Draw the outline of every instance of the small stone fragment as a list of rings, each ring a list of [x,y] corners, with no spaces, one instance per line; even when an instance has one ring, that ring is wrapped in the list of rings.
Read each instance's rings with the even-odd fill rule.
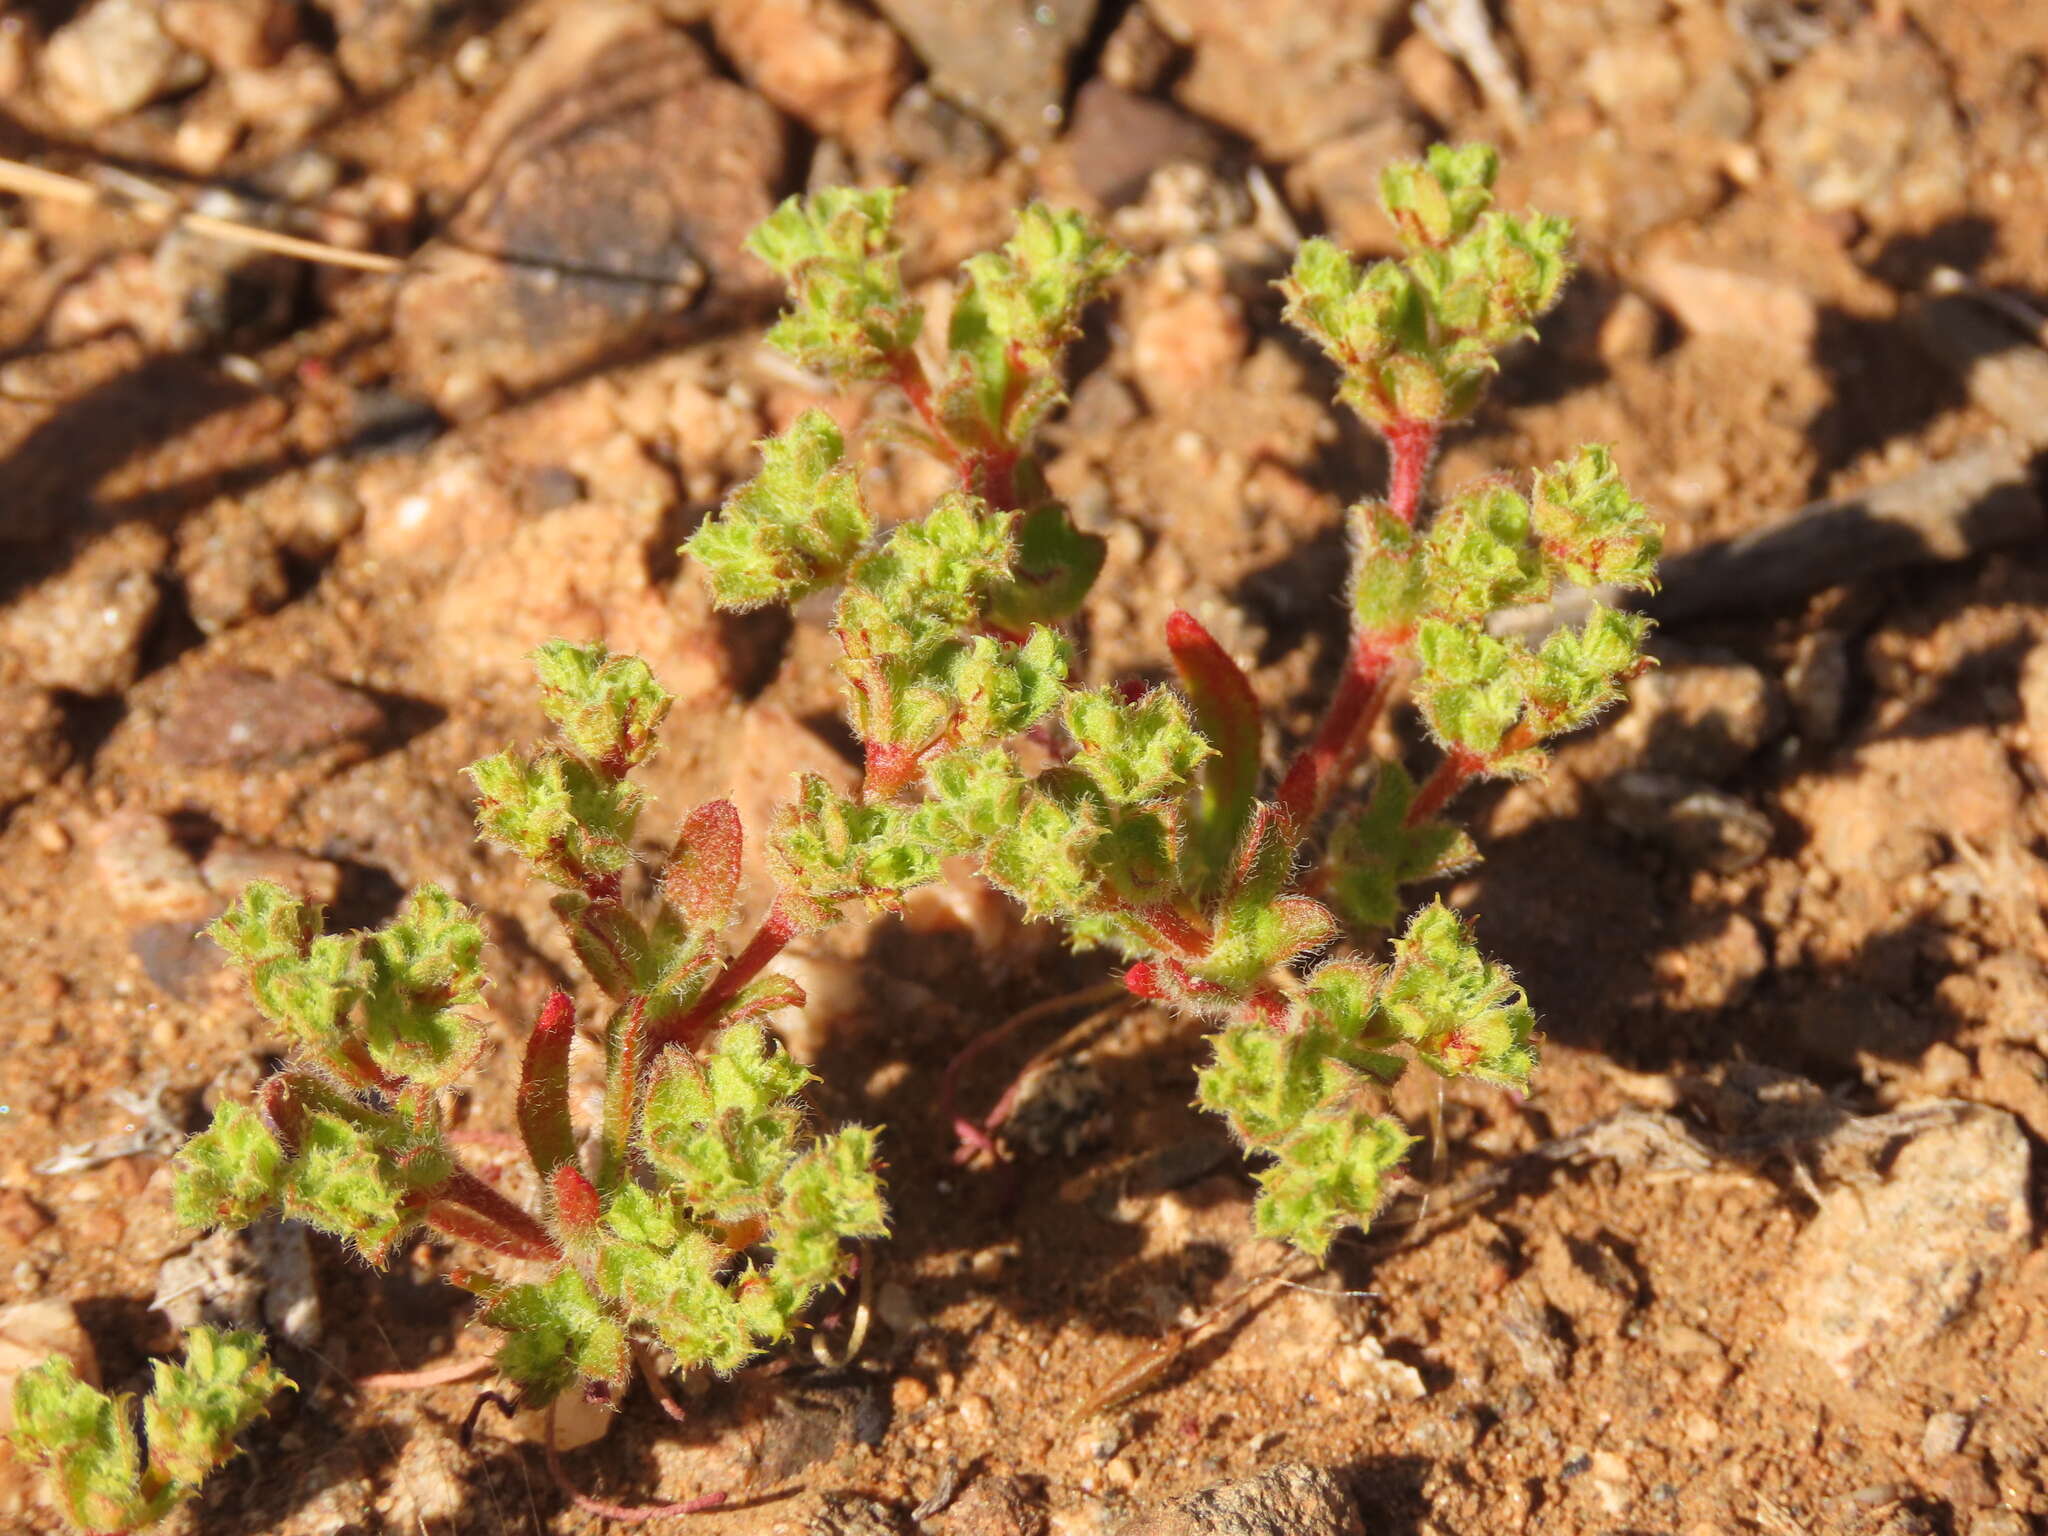
[[[1200,123],[1166,102],[1120,89],[1100,77],[1086,82],[1077,95],[1072,125],[1061,146],[1081,187],[1104,208],[1120,207],[1140,196],[1154,171],[1173,162],[1212,163],[1221,150],[1215,135]]]
[[[223,901],[232,899],[248,884],[261,880],[281,885],[305,899],[324,906],[332,903],[340,891],[341,869],[326,860],[280,848],[251,846],[227,835],[216,838],[199,866],[208,887]]]
[[[290,554],[305,560],[325,560],[363,524],[364,506],[351,486],[316,469],[310,479],[285,483],[261,500],[260,509],[264,522],[279,545]]]
[[[161,598],[157,575],[169,548],[162,534],[142,523],[128,523],[90,542],[68,567],[31,588],[0,615],[0,651],[13,650],[32,682],[93,696],[118,694],[132,684],[139,672],[141,647],[158,614]]]
[[[169,36],[222,72],[259,68],[274,64],[297,35],[297,18],[294,6],[285,0],[163,0],[162,27]]]
[[[1967,155],[1943,61],[1916,30],[1860,27],[1810,53],[1775,90],[1759,133],[1759,143],[1775,167],[1816,209],[1825,212],[1853,210],[1873,219],[1935,219],[1963,208],[1968,196]]]
[[[1924,1425],[1921,1447],[1923,1459],[1931,1464],[1960,1452],[1971,1424],[1967,1415],[1951,1411],[1941,1411],[1929,1415]]]
[[[1323,1468],[1299,1464],[1278,1466],[1251,1478],[1206,1489],[1139,1516],[1118,1528],[1117,1536],[1365,1536],[1365,1528],[1356,1506],[1336,1475]]]
[[[1001,141],[984,123],[920,81],[898,96],[889,118],[893,151],[914,164],[946,167],[966,177],[983,175],[993,166],[1001,151]]]
[[[216,902],[194,859],[178,841],[169,822],[151,813],[131,810],[116,813],[97,824],[91,835],[93,866],[115,912],[134,927],[155,923],[176,923],[196,927],[212,915]]]
[[[931,87],[982,118],[1015,145],[1041,143],[1053,138],[1062,123],[1069,55],[1090,32],[1097,0],[985,0],[979,5],[962,5],[953,0],[877,0],[877,4],[928,66]]]
[[[870,143],[885,122],[907,72],[903,47],[895,32],[873,16],[841,0],[718,0],[712,11],[713,32],[721,50],[764,97],[817,132],[855,144]]]
[[[398,295],[394,326],[407,374],[449,414],[474,416],[509,394],[524,394],[629,346],[644,347],[711,322],[715,305],[764,288],[767,272],[741,249],[745,236],[772,208],[785,154],[783,121],[759,96],[714,74],[704,51],[647,5],[612,4],[567,9],[504,86],[475,136],[482,176],[440,240],[421,253]]]
[[[14,1427],[14,1388],[22,1373],[59,1354],[69,1359],[81,1380],[98,1387],[101,1378],[95,1346],[70,1302],[47,1299],[20,1303],[0,1308],[0,1435]]]
[[[573,1451],[595,1443],[605,1437],[619,1415],[609,1405],[588,1402],[579,1392],[565,1392],[554,1403],[553,1439],[557,1452]],[[490,1416],[503,1437],[539,1446],[544,1441],[548,1418],[545,1408],[525,1408],[508,1419]]]
[[[49,105],[73,129],[89,131],[130,113],[165,94],[196,83],[206,73],[204,63],[181,48],[166,31],[158,7],[150,0],[96,0],[50,36],[41,58],[43,96]]]
[[[444,0],[314,0],[331,18],[336,37],[336,55],[343,71],[359,91],[369,94],[387,93],[425,64],[437,29],[451,21],[455,14]]]
[[[1044,1498],[1021,1478],[995,1474],[977,1475],[937,1520],[936,1528],[946,1536],[1044,1536],[1049,1519]]]
[[[1784,1330],[1785,1340],[1816,1354],[1846,1380],[1854,1382],[1881,1356],[1898,1355],[1928,1340],[1962,1314],[1996,1272],[2028,1251],[2033,1237],[2028,1139],[2013,1116],[1983,1106],[1938,1100],[1950,1117],[1919,1130],[1897,1152],[1881,1185],[1832,1189],[1796,1245]]]
[[[1265,158],[1288,162],[1329,139],[1405,112],[1400,86],[1382,66],[1379,57],[1384,34],[1408,7],[1400,0],[1153,0],[1148,9],[1173,40],[1194,49],[1193,63],[1174,85],[1177,98],[1195,113],[1247,135]]]
[[[1847,644],[1839,631],[1821,628],[1802,638],[1784,677],[1785,690],[1800,738],[1809,744],[1825,746],[1833,742],[1841,735],[1850,680],[1850,662]]]
[[[70,764],[72,753],[61,705],[48,691],[28,686],[0,685],[0,815],[44,789]]]
[[[164,1260],[158,1269],[150,1309],[163,1314],[181,1332],[203,1324],[232,1329],[261,1327],[265,1284],[261,1259],[250,1231],[219,1229],[199,1237],[188,1249]]]
[[[1813,296],[1783,280],[1657,255],[1644,263],[1640,273],[1641,284],[1690,334],[1729,337],[1796,352],[1809,351],[1818,332],[1819,310]]]
[[[280,607],[289,592],[287,577],[279,552],[267,529],[251,511],[235,503],[225,503],[192,523],[181,535],[178,563],[189,613],[205,634],[216,634]]]
[[[1611,822],[1632,835],[1665,846],[1686,859],[1723,873],[1734,873],[1758,863],[1769,850],[1774,834],[1767,816],[1739,798],[1696,781],[1660,774],[1627,771],[1598,786],[1602,804]]]
[[[1158,26],[1143,5],[1132,6],[1117,23],[1103,47],[1099,62],[1100,77],[1120,91],[1144,95],[1158,87],[1175,60],[1176,45]]]
[[[187,767],[281,766],[335,750],[357,753],[385,727],[384,708],[367,693],[313,674],[297,673],[274,677],[239,668],[218,667],[184,677],[157,728],[158,746],[168,761]]]

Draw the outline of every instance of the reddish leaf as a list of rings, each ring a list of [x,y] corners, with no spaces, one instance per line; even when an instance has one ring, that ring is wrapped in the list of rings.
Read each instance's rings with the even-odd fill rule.
[[[744,836],[740,816],[731,801],[720,799],[699,806],[684,821],[672,859],[663,877],[664,896],[695,927],[722,930],[730,920],[740,881]]]
[[[571,1241],[595,1236],[601,1213],[600,1198],[595,1187],[571,1161],[555,1168],[550,1179],[555,1219],[563,1236]]]
[[[517,1121],[530,1158],[543,1177],[574,1161],[575,1146],[569,1101],[569,1053],[575,1030],[574,1004],[566,994],[557,990],[548,997],[526,1047],[517,1102]]]
[[[1225,868],[1243,833],[1257,787],[1260,768],[1261,713],[1247,676],[1197,619],[1184,610],[1175,610],[1166,622],[1167,642],[1183,687],[1193,707],[1197,726],[1218,752],[1202,768],[1201,792],[1194,819],[1194,836],[1206,870],[1215,873]]]

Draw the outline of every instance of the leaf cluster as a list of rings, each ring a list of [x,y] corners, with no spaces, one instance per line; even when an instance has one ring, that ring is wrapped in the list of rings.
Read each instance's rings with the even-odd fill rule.
[[[568,996],[554,995],[525,1044],[519,1102],[519,1134],[546,1192],[538,1212],[520,1207],[463,1167],[446,1134],[440,1095],[467,1073],[483,1050],[481,929],[447,893],[423,886],[377,931],[326,935],[317,912],[275,886],[252,885],[211,930],[296,1051],[250,1106],[228,1101],[177,1156],[177,1211],[190,1224],[239,1226],[274,1208],[344,1239],[375,1264],[421,1224],[542,1270],[515,1282],[472,1273],[466,1282],[486,1300],[481,1319],[505,1333],[497,1364],[536,1403],[579,1385],[624,1390],[634,1348],[661,1350],[675,1366],[730,1370],[791,1334],[812,1298],[845,1274],[844,1241],[883,1233],[885,1222],[872,1132],[855,1126],[819,1136],[806,1125],[799,1096],[811,1077],[765,1034],[758,1017],[803,999],[794,981],[740,965],[723,944],[739,907],[744,832],[730,803],[716,800],[691,812],[651,894],[630,892],[643,796],[627,775],[653,755],[671,700],[639,659],[557,640],[534,653],[542,703],[557,740],[532,752],[508,750],[474,765],[480,831],[555,888],[554,912],[608,1006],[600,1122],[581,1132],[571,1117],[568,1074],[577,1021]]]
[[[1535,335],[1535,322],[1554,305],[1571,270],[1569,221],[1538,213],[1513,215],[1494,206],[1492,190],[1499,158],[1487,145],[1437,146],[1424,162],[1397,164],[1383,172],[1380,197],[1405,246],[1404,256],[1362,267],[1331,242],[1320,238],[1305,242],[1283,287],[1289,320],[1319,345],[1341,369],[1340,397],[1379,430],[1410,421],[1443,425],[1469,416],[1507,345]]]
[[[12,1441],[23,1457],[46,1473],[64,1515],[82,1532],[129,1532],[157,1522],[197,1493],[205,1477],[234,1454],[236,1438],[264,1412],[273,1395],[292,1385],[268,1360],[259,1336],[249,1332],[223,1332],[203,1325],[186,1333],[183,1363],[153,1361],[153,1384],[141,1407],[142,1437],[137,1436],[132,1398],[110,1395],[79,1379],[71,1360],[59,1355],[21,1374],[14,1387]]]

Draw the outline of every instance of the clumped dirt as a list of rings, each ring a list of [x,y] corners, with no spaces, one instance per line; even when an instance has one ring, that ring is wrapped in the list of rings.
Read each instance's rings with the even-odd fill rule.
[[[574,973],[539,893],[472,841],[460,767],[538,729],[520,654],[555,633],[642,652],[681,700],[650,785],[649,854],[690,804],[730,791],[755,829],[795,768],[847,775],[820,618],[719,620],[671,551],[750,465],[750,445],[821,395],[756,345],[773,300],[733,244],[757,213],[807,181],[903,179],[915,270],[935,283],[1033,193],[1093,204],[1144,257],[1077,352],[1073,408],[1048,434],[1050,478],[1113,551],[1081,630],[1095,677],[1161,674],[1165,613],[1187,605],[1255,668],[1282,749],[1306,733],[1340,652],[1341,506],[1375,486],[1379,452],[1325,403],[1331,379],[1280,326],[1270,285],[1298,225],[1378,246],[1373,172],[1434,136],[1504,141],[1507,194],[1579,220],[1582,279],[1439,465],[1440,488],[1605,440],[1685,553],[2003,437],[2040,450],[2024,410],[2003,421],[1917,343],[1904,319],[1937,265],[2020,297],[2048,291],[2048,13],[2027,1],[1525,0],[1495,23],[1512,101],[1390,2],[1064,4],[950,30],[939,3],[430,6],[402,0],[196,0],[152,10],[98,0],[128,43],[118,76],[81,70],[73,6],[0,4],[0,153],[211,188],[233,214],[410,261],[399,278],[255,257],[98,208],[0,201],[0,1302],[74,1301],[109,1383],[133,1388],[172,1334],[165,1154],[220,1095],[246,1091],[277,1044],[194,931],[243,880],[278,877],[368,924],[418,880],[440,881],[486,914],[498,1049],[461,1109],[468,1127],[507,1127],[514,1051],[546,988]],[[1012,1163],[962,1169],[934,1106],[944,1062],[1005,1013],[1104,977],[967,884],[795,958],[812,1001],[789,1035],[824,1075],[818,1112],[885,1124],[897,1234],[874,1255],[876,1327],[851,1368],[826,1370],[804,1349],[693,1393],[680,1429],[639,1394],[572,1470],[613,1499],[741,1490],[705,1531],[1099,1532],[1189,1490],[1293,1462],[1331,1468],[1374,1530],[2021,1536],[2048,1521],[2048,922],[2048,560],[2038,539],[1665,627],[1657,673],[1542,783],[1486,792],[1467,808],[1487,862],[1448,887],[1543,1013],[1547,1054],[1529,1099],[1453,1087],[1436,1141],[1380,1227],[1282,1284],[1249,1228],[1246,1172],[1190,1099],[1189,1030],[1142,1008],[1105,1025],[1028,1091]],[[235,1534],[595,1530],[490,1415],[463,1441],[475,1385],[385,1394],[354,1380],[480,1350],[433,1242],[373,1275],[322,1241],[218,1259],[268,1277],[207,1298],[267,1318],[299,1383],[177,1529]],[[876,506],[900,516],[938,488],[929,466],[877,446],[868,477]],[[48,1528],[9,1472],[0,1525]],[[1398,711],[1382,746],[1426,756]],[[983,1104],[1005,1081],[993,1060],[966,1087]],[[832,401],[851,426],[891,405]]]

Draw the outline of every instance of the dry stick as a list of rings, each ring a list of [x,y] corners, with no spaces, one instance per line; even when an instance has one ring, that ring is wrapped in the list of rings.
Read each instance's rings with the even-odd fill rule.
[[[701,1494],[688,1499],[659,1505],[625,1506],[597,1499],[580,1491],[568,1479],[555,1443],[556,1401],[552,1399],[546,1408],[542,1440],[548,1470],[559,1488],[579,1507],[603,1518],[625,1523],[640,1524],[667,1517],[699,1513],[715,1509],[726,1503],[729,1495],[723,1491]]]
[[[946,1065],[940,1083],[940,1114],[943,1121],[950,1123],[964,1144],[962,1152],[986,1151],[994,1155],[996,1148],[984,1129],[956,1112],[958,1081],[967,1067],[984,1052],[1001,1043],[1027,1025],[1060,1012],[1122,997],[1125,990],[1120,978],[1041,1001],[1014,1014],[1000,1024],[975,1037]]]
[[[354,1379],[355,1388],[374,1391],[396,1391],[423,1390],[473,1379],[492,1370],[495,1363],[491,1356],[473,1356],[449,1361],[415,1371],[374,1373]]]
[[[37,168],[15,160],[0,158],[0,191],[64,202],[74,205],[117,208],[151,220],[168,220],[194,233],[316,263],[343,266],[379,274],[392,274],[404,271],[407,264],[401,259],[282,234],[242,222],[178,208],[165,193],[162,205],[147,204],[76,177]]]
[[[1532,639],[1583,618],[1594,598],[1609,604],[1631,602],[1662,623],[1679,622],[1795,602],[1819,590],[1920,564],[1953,562],[2042,536],[2048,522],[2036,481],[2038,457],[2048,446],[2048,355],[1962,292],[1937,295],[1910,312],[1908,326],[1919,343],[1960,377],[1972,400],[2000,418],[2014,439],[1979,443],[1899,479],[1856,495],[1819,501],[1751,534],[1670,557],[1660,568],[1661,592],[1638,600],[1611,589],[1573,590],[1553,603],[1503,611],[1491,629]]]

